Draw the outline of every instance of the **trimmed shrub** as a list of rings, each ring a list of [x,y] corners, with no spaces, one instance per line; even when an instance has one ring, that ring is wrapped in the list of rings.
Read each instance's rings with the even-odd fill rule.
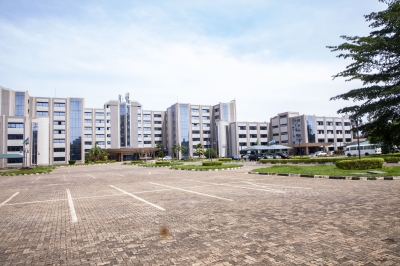
[[[232,158],[219,158],[218,160],[222,162],[231,162],[232,160]]]
[[[155,164],[158,166],[167,166],[171,165],[171,162],[169,161],[157,161]]]
[[[390,163],[398,163],[400,161],[400,157],[385,157],[383,158],[385,162]]]
[[[186,158],[182,161],[187,162],[196,162],[200,160],[197,158]]]
[[[70,160],[68,161],[69,165],[74,165],[76,162],[76,160]]]
[[[117,161],[115,160],[110,161],[113,163],[114,163]]]
[[[384,160],[381,158],[375,158],[377,159],[373,159],[353,160],[343,160],[335,162],[336,167],[343,170],[362,170],[373,169],[382,168],[383,166]]]
[[[144,163],[142,161],[138,160],[133,160],[135,161],[131,161],[130,164],[137,164]]]
[[[217,166],[222,165],[222,162],[220,161],[209,161],[205,162],[202,162],[202,165],[205,166]]]

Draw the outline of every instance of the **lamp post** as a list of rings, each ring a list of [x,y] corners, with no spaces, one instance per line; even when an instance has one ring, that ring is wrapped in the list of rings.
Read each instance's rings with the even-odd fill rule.
[[[302,138],[299,138],[297,139],[299,143],[299,149],[300,155],[302,158],[302,152],[300,148],[300,144],[302,140]]]
[[[292,126],[293,138],[294,138],[293,143],[295,144],[298,140],[299,146],[298,150],[299,149],[300,156],[302,156],[302,154],[300,146],[301,140],[302,142],[301,134],[295,134],[295,130],[294,132],[295,128],[293,124]]]
[[[358,150],[359,159],[361,159],[360,146],[360,140],[359,131],[358,127],[359,129],[359,124],[363,122],[362,121],[361,118],[357,117],[352,117],[352,122],[353,128],[355,125],[357,133]]]
[[[209,145],[209,149],[208,147],[209,151],[209,160],[212,161],[211,152],[211,137],[208,141]]]

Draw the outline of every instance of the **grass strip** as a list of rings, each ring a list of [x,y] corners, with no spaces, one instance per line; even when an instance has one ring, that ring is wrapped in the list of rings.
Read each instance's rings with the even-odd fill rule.
[[[219,169],[236,168],[241,167],[244,165],[236,164],[223,164],[221,165],[208,166],[196,165],[191,165],[173,166],[170,168],[174,169],[178,169],[193,170],[191,169],[198,170],[212,170]]]
[[[375,170],[385,172],[384,174],[371,174],[366,172],[371,171],[371,169],[367,170],[342,170],[333,165],[324,165],[302,166],[278,165],[264,168],[260,168],[252,170],[252,172],[266,173],[289,174],[314,175],[337,176],[362,176],[368,177],[387,176],[400,176],[400,166],[384,166],[380,169]]]
[[[28,174],[26,175],[34,174],[38,174],[49,173],[53,171],[53,170],[57,167],[53,165],[54,166],[38,166],[34,168],[28,169],[16,169],[5,171],[0,173],[0,175],[21,175]]]

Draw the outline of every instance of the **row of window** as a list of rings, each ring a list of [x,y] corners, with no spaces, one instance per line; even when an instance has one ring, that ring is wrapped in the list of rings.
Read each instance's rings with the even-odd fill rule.
[[[326,130],[327,134],[334,134],[334,130],[327,130],[327,132]],[[324,134],[325,131],[323,130],[317,130],[318,134]],[[343,134],[343,131],[341,130],[336,130],[336,134]],[[345,130],[345,132],[344,130],[345,134],[351,134],[351,130]]]
[[[191,134],[200,134],[200,131],[196,130],[195,130],[191,132],[193,133]],[[207,130],[202,132],[204,133],[202,134],[211,134],[211,132]]]
[[[249,130],[257,130],[257,126],[249,126]],[[246,130],[246,126],[238,126],[238,129],[241,130]],[[260,130],[267,130],[267,126],[260,126]]]
[[[103,127],[95,127],[95,130],[98,131],[103,131],[106,129]],[[84,127],[84,130],[87,131],[92,131],[92,127]],[[109,127],[107,127],[107,130],[111,130],[111,128]]]
[[[143,127],[143,132],[144,131],[151,131],[151,127]],[[155,127],[154,130],[156,131],[160,131],[163,129],[161,128]],[[142,131],[142,128],[140,127],[138,127],[139,132],[141,129]]]
[[[201,125],[198,123],[192,123],[192,127],[198,127]],[[203,127],[210,127],[210,124],[208,123],[203,123]]]
[[[199,109],[193,109],[192,107],[191,111],[194,113],[199,113]],[[209,113],[210,112],[209,109],[202,109],[202,113]]]
[[[248,146],[247,143],[248,142],[239,142],[239,146],[244,147],[244,146]],[[268,145],[268,142],[261,142],[257,145],[266,145],[264,146]],[[251,145],[255,145],[255,143],[251,143]]]
[[[42,106],[47,107],[49,106],[49,102],[37,102],[36,106]],[[58,102],[54,102],[54,107],[64,107],[67,105],[64,103]]]
[[[143,137],[146,138],[153,136],[150,134],[143,134]],[[160,134],[155,134],[154,137],[162,137],[162,135]],[[138,134],[138,137],[141,138],[142,136],[142,134]]]
[[[258,138],[258,135],[256,134],[249,134],[249,138]],[[247,135],[245,134],[239,134],[239,138],[247,138]],[[268,136],[268,134],[260,134],[260,138],[267,138]]]
[[[105,134],[96,134],[95,137],[98,138],[104,138],[105,136]],[[86,134],[85,133],[84,138],[92,138],[92,134]],[[111,137],[111,134],[108,134],[106,135],[108,139],[109,138]]]
[[[210,116],[202,116],[202,119],[205,120],[210,120]],[[199,120],[200,117],[198,116],[192,116],[192,120]]]
[[[96,122],[94,123],[104,124],[104,121],[106,120],[98,119],[94,121]],[[90,123],[91,125],[92,121],[91,119],[90,119],[84,119],[84,123]],[[107,124],[111,123],[111,121],[109,120],[107,120]]]
[[[104,116],[104,112],[95,112],[95,116]],[[92,116],[92,112],[86,112],[85,111],[84,116]],[[112,114],[109,112],[107,112],[107,116],[109,116]]]
[[[202,138],[192,138],[192,141],[201,141],[201,139]],[[210,141],[210,138],[203,138],[202,140],[205,141]]]

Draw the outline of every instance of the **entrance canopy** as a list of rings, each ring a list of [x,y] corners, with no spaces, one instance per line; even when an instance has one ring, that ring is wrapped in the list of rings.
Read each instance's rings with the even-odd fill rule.
[[[247,151],[264,150],[280,150],[289,149],[293,149],[292,147],[281,145],[272,145],[268,146],[262,145],[256,145],[254,146],[247,147],[244,149],[241,150],[243,151]]]
[[[19,158],[23,158],[23,156],[19,154],[0,154],[0,159],[12,159]]]

